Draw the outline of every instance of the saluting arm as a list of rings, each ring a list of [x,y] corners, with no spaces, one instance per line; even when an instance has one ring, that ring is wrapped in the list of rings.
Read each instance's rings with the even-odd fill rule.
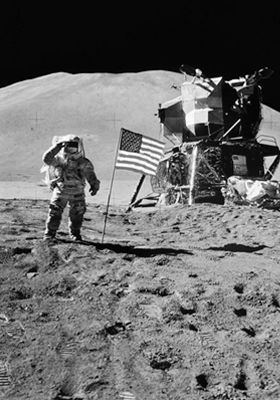
[[[63,142],[60,142],[54,145],[45,152],[42,157],[43,162],[48,165],[51,165],[53,161],[56,154],[60,151],[63,146]]]

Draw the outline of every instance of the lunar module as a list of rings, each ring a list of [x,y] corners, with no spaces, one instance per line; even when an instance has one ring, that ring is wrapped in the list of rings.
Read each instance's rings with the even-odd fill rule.
[[[159,195],[159,200],[166,204],[183,203],[190,204],[200,202],[211,202],[224,204],[225,198],[242,196],[244,201],[253,186],[255,198],[259,189],[263,195],[266,186],[270,187],[270,191],[275,189],[275,196],[280,198],[279,185],[270,181],[280,161],[280,152],[275,140],[268,137],[264,138],[258,137],[259,129],[262,118],[262,90],[260,85],[262,80],[270,77],[273,71],[268,68],[264,68],[253,73],[237,79],[227,80],[222,77],[212,78],[205,77],[201,70],[192,68],[182,65],[180,69],[184,77],[181,87],[181,93],[178,97],[159,105],[158,114],[160,122],[162,139],[164,138],[172,145],[159,164],[156,176],[151,177],[151,184],[153,191]],[[273,160],[269,168],[264,168],[264,161],[266,157]]]

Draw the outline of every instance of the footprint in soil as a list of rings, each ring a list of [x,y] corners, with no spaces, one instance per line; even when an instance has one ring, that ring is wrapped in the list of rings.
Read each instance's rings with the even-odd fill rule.
[[[0,390],[9,388],[12,382],[11,379],[10,372],[10,368],[8,363],[0,360]]]
[[[57,352],[62,358],[67,359],[75,357],[78,351],[79,343],[73,340],[69,340],[71,341],[63,341],[60,343],[59,344],[56,349]]]

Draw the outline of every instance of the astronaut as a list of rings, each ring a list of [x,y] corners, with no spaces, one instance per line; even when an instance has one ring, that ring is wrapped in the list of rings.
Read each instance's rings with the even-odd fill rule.
[[[67,204],[69,205],[69,230],[70,238],[74,241],[78,241],[82,240],[80,232],[86,207],[85,198],[85,186],[87,181],[90,186],[89,192],[93,196],[98,192],[101,182],[97,179],[92,162],[85,157],[85,154],[82,139],[73,135],[68,135],[60,137],[55,136],[52,143],[53,145],[44,153],[42,158],[44,165],[40,172],[46,172],[47,179],[46,180],[53,192],[51,198],[44,236],[44,240],[50,240],[54,239],[61,221],[63,211]]]

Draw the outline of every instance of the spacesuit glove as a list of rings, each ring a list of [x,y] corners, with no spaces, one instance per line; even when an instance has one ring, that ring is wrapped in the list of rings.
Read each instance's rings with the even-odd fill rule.
[[[97,193],[99,189],[99,185],[94,185],[96,186],[91,186],[89,190],[90,195],[93,196]]]

